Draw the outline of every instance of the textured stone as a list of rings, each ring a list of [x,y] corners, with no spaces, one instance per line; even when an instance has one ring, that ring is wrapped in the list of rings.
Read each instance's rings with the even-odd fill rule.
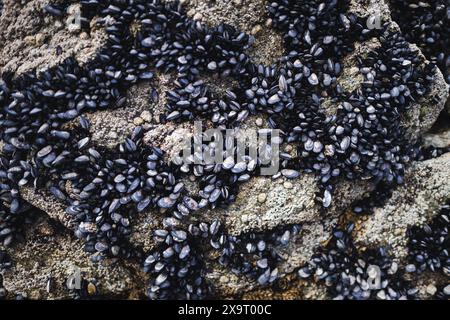
[[[68,279],[79,269],[81,278],[87,281],[96,283],[97,295],[106,296],[111,298],[132,299],[142,296],[145,285],[142,274],[138,266],[120,261],[104,260],[98,263],[91,262],[89,256],[84,250],[82,241],[76,239],[62,226],[55,222],[45,215],[39,215],[37,221],[28,229],[25,240],[8,251],[14,263],[12,268],[1,271],[3,278],[4,285],[9,294],[8,298],[14,298],[15,294],[24,294],[31,299],[66,299],[72,297],[66,285]],[[46,289],[50,278],[51,283],[50,290]]]
[[[204,210],[197,213],[206,220],[220,219],[232,234],[267,231],[289,224],[300,224],[302,229],[289,245],[280,251],[285,260],[279,267],[281,278],[278,292],[257,288],[256,282],[234,274],[220,267],[213,257],[209,257],[207,278],[216,285],[221,295],[228,297],[293,299],[320,299],[326,297],[324,287],[297,279],[292,272],[310,258],[317,246],[326,243],[334,227],[349,219],[349,209],[352,203],[372,190],[374,186],[368,181],[355,182],[339,181],[329,210],[325,211],[315,201],[315,193],[319,192],[314,175],[304,174],[297,179],[288,181],[283,178],[257,177],[242,185],[236,202],[226,209]],[[62,284],[69,275],[71,266],[79,266],[89,279],[96,280],[95,289],[89,290],[112,297],[135,298],[143,296],[146,277],[141,273],[139,264],[107,261],[94,265],[82,248],[82,242],[71,237],[74,224],[64,212],[64,206],[47,193],[27,187],[20,190],[26,200],[46,213],[32,228],[23,243],[12,250],[10,255],[17,263],[12,270],[3,272],[6,288],[13,293],[23,292],[32,298],[66,298],[69,294]],[[105,33],[92,22],[90,34],[82,33],[41,12],[46,0],[32,0],[23,5],[16,1],[7,0],[0,21],[0,72],[13,71],[19,74],[35,68],[41,70],[53,66],[72,54],[81,63],[88,62],[105,40]],[[450,154],[445,154],[439,158],[411,165],[407,172],[404,185],[396,189],[385,206],[376,209],[373,215],[357,219],[356,239],[358,246],[365,247],[385,244],[398,260],[405,257],[406,228],[430,219],[450,193]],[[139,117],[147,130],[144,142],[164,149],[169,160],[180,151],[185,138],[193,133],[193,123],[173,124],[161,124],[159,120],[165,109],[166,100],[165,92],[173,87],[173,76],[156,74],[154,79],[134,86],[128,91],[126,106],[119,108],[86,114],[91,123],[92,140],[93,144],[111,148],[123,141],[136,124],[135,119]],[[265,8],[266,0],[224,1],[191,0],[183,2],[190,15],[212,26],[224,22],[255,36],[254,47],[248,51],[254,61],[268,65],[276,61],[283,53],[282,36],[272,28]],[[412,105],[403,123],[412,137],[418,137],[429,130],[438,117],[447,100],[448,90],[441,73],[437,70],[430,95]],[[133,219],[130,242],[141,251],[148,252],[155,246],[150,233],[161,226],[163,213],[149,210]],[[355,52],[344,58],[344,71],[337,81],[347,90],[357,90],[362,80],[356,67],[356,58],[380,46],[377,38],[367,42],[356,44]],[[383,21],[390,21],[390,14],[386,1],[352,0],[350,10],[362,16],[379,15]],[[205,77],[205,82],[212,87],[212,92],[220,94],[235,83],[211,77]],[[436,146],[448,145],[448,135],[426,134],[425,141]],[[266,127],[266,117],[248,117],[242,128]],[[47,276],[51,273],[59,286],[49,294],[45,289]],[[435,280],[423,280],[421,294],[430,296],[427,286],[434,285]],[[337,106],[326,100],[323,106],[328,114],[334,113]],[[158,101],[152,102],[149,97],[153,86],[159,95]],[[198,186],[186,179],[186,190],[195,191]],[[56,45],[61,46],[63,52],[60,56],[56,55]],[[285,150],[294,154],[296,149],[286,145]]]
[[[5,0],[0,22],[0,44],[0,74],[7,71],[11,71],[20,74],[34,69],[43,70],[56,65],[72,55],[82,64],[91,59],[106,40],[106,33],[96,26],[96,20],[92,20],[92,27],[89,38],[83,39],[77,34],[72,34],[67,25],[56,18],[44,13],[42,8],[49,2],[41,0],[26,1],[22,6],[21,1]],[[59,56],[56,50],[58,46],[63,50]]]
[[[368,219],[361,222],[360,229],[356,237],[356,241],[365,246],[369,246],[384,245],[392,249],[393,254],[399,258],[403,258],[407,254],[405,246],[407,241],[406,235],[406,231],[409,227],[423,223],[429,220],[439,212],[439,208],[450,196],[450,153],[447,153],[438,158],[413,164],[407,171],[405,178],[405,185],[397,188],[389,200],[384,207],[375,209],[373,214],[366,218]],[[387,224],[385,220],[392,216],[391,221]],[[400,229],[401,231],[393,233],[394,229]]]

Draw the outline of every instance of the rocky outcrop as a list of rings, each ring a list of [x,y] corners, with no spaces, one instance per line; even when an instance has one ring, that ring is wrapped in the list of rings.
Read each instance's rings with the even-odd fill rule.
[[[3,271],[3,284],[8,293],[8,298],[14,299],[17,294],[29,299],[64,299],[77,297],[76,282],[70,282],[80,280],[80,285],[87,289],[88,295],[83,298],[104,296],[119,299],[136,299],[142,297],[145,286],[145,279],[137,265],[116,260],[103,260],[98,263],[92,263],[89,255],[84,250],[83,243],[73,237],[72,232],[57,223],[49,216],[38,214],[37,218],[28,228],[24,242],[15,246],[12,250],[8,250],[8,254],[13,262],[13,266]]]
[[[406,230],[414,225],[419,225],[430,220],[434,216],[449,197],[450,193],[450,154],[447,153],[438,158],[416,163],[408,169],[405,179],[406,183],[394,191],[392,196],[382,208],[375,208],[374,213],[360,222],[360,229],[356,237],[357,242],[365,246],[372,246],[381,245],[391,248],[393,254],[399,258],[404,258],[407,253],[405,248],[407,241]]]
[[[206,278],[216,285],[222,295],[228,297],[261,298],[297,298],[314,299],[326,297],[324,288],[295,278],[292,273],[309,259],[317,247],[325,243],[330,238],[332,230],[350,215],[351,204],[373,190],[373,184],[367,181],[355,182],[341,181],[336,190],[332,207],[325,211],[314,199],[319,190],[314,175],[306,174],[297,179],[289,180],[284,178],[256,177],[243,185],[235,202],[225,209],[205,210],[199,212],[205,220],[221,219],[232,235],[271,230],[284,225],[297,224],[301,226],[301,231],[288,246],[279,252],[285,261],[279,267],[281,294],[258,288],[256,281],[234,274],[218,265],[213,254],[210,258]],[[68,298],[71,294],[64,285],[74,266],[79,267],[84,277],[98,293],[115,298],[139,298],[145,295],[146,276],[142,274],[138,263],[118,261],[104,261],[94,264],[83,250],[82,242],[71,236],[74,224],[65,212],[65,207],[49,194],[26,186],[20,190],[24,199],[44,212],[29,230],[23,243],[9,250],[14,266],[6,271],[2,271],[5,288],[11,293],[24,293],[30,298]],[[33,0],[22,6],[15,1],[9,0],[5,4],[0,21],[0,42],[6,43],[0,51],[0,73],[12,71],[20,74],[35,68],[39,70],[53,66],[73,54],[79,62],[87,61],[101,46],[105,34],[93,22],[90,35],[66,26],[56,19],[40,13],[46,1]],[[357,219],[356,242],[362,248],[384,244],[399,261],[406,256],[406,231],[409,227],[425,222],[435,215],[442,203],[450,197],[450,155],[447,153],[438,158],[413,164],[407,171],[404,185],[398,187],[385,205],[375,209],[373,215]],[[170,76],[158,74],[152,83],[142,83],[133,87],[128,93],[126,107],[86,114],[91,126],[92,138],[95,144],[110,148],[123,141],[135,125],[143,125],[147,131],[145,140],[154,144],[172,156],[179,152],[183,139],[192,133],[192,124],[159,123],[159,116],[164,112],[165,92],[174,86]],[[256,40],[250,55],[257,61],[266,64],[276,62],[283,52],[282,37],[270,27],[272,23],[265,12],[263,0],[236,0],[211,2],[202,0],[181,1],[187,8],[188,15],[211,25],[227,22],[253,35]],[[430,93],[411,107],[403,123],[413,137],[419,137],[430,129],[443,109],[448,97],[448,87],[440,71],[436,70]],[[156,211],[148,211],[133,219],[133,232],[129,240],[139,251],[148,252],[155,246],[150,233],[161,225],[163,215]],[[362,80],[356,77],[355,58],[376,47],[379,42],[375,39],[367,43],[357,43],[357,50],[344,61],[345,70],[339,81],[346,89],[357,89]],[[383,21],[390,20],[389,9],[384,1],[358,1],[354,0],[350,9],[367,18],[375,13],[380,14]],[[448,145],[448,134],[435,140],[434,146]],[[331,114],[336,107],[331,103],[326,106]],[[158,99],[154,99],[150,85],[156,89]],[[432,285],[434,280],[423,280],[428,285]],[[57,46],[61,47],[61,55],[56,53]],[[220,87],[220,80],[215,80],[215,86]]]
[[[36,0],[24,2],[12,0],[5,0],[0,22],[0,41],[3,45],[0,51],[0,73],[13,72],[18,75],[34,69],[42,71],[58,64],[68,57],[73,56],[82,64],[93,58],[101,46],[105,43],[106,35],[102,30],[96,27],[96,20],[92,20],[92,28],[89,34],[74,26],[79,13],[79,5],[68,6],[66,18],[62,21],[43,13],[43,7],[49,2],[45,0]]]

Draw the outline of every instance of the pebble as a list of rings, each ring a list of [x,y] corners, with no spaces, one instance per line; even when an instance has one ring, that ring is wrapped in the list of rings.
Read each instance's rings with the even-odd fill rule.
[[[437,289],[435,285],[431,284],[429,284],[426,288],[426,292],[431,295],[434,295],[436,293]]]
[[[255,124],[260,127],[263,125],[263,119],[262,118],[258,118],[255,120]]]
[[[118,134],[115,132],[111,132],[109,135],[111,139],[117,139],[118,138]]]
[[[144,122],[144,121],[141,117],[137,117],[133,119],[133,121],[134,125],[139,126],[143,124]]]
[[[267,195],[264,193],[260,193],[257,198],[258,202],[260,203],[264,203],[266,201]]]
[[[67,30],[71,33],[79,33],[81,30],[81,26],[77,24],[73,23],[68,23],[67,26]]]
[[[34,36],[27,36],[24,38],[24,42],[28,45],[34,45],[36,42],[36,37]]]
[[[90,38],[89,34],[85,32],[81,32],[79,36],[80,38],[80,39],[84,40],[88,40]]]
[[[54,26],[58,29],[64,28],[63,27],[64,25],[61,21],[57,20],[56,22],[55,20]]]
[[[38,33],[35,38],[36,42],[36,45],[41,45],[45,43],[46,37],[44,34],[40,33]]]
[[[152,118],[152,116],[150,112],[146,110],[141,113],[140,118],[141,118],[146,122],[151,122]]]
[[[253,27],[251,31],[252,36],[253,35],[257,35],[262,29],[261,25],[257,25]]]
[[[291,182],[287,181],[283,183],[283,185],[285,189],[291,189],[293,188],[293,184]]]
[[[91,296],[96,294],[96,286],[92,283],[90,282],[87,287],[88,294],[91,295]]]
[[[293,146],[291,144],[287,144],[284,149],[286,151],[284,152],[291,153],[289,152],[293,151]]]
[[[203,16],[201,13],[197,12],[193,17],[194,20],[200,20],[198,21],[202,20]]]

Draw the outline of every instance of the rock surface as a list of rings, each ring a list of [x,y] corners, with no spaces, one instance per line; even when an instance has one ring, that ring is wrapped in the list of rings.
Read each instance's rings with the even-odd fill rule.
[[[8,298],[14,299],[14,295],[20,294],[30,299],[63,299],[75,297],[76,290],[69,291],[67,283],[79,271],[81,281],[85,281],[86,285],[95,286],[95,295],[121,299],[135,299],[141,297],[145,286],[142,275],[138,276],[141,271],[130,264],[125,264],[117,261],[107,260],[94,264],[90,261],[89,255],[85,252],[81,241],[74,238],[69,231],[44,214],[40,214],[36,221],[28,229],[24,242],[8,252],[13,262],[13,267],[2,272],[4,286],[8,292]]]
[[[392,249],[392,253],[399,258],[404,258],[406,254],[405,246],[407,241],[406,234],[406,230],[413,225],[419,225],[429,220],[438,212],[440,207],[448,198],[450,194],[450,154],[446,153],[440,157],[426,161],[416,163],[410,167],[405,176],[405,185],[396,189],[393,194],[384,207],[375,209],[373,214],[367,217],[366,221],[361,221],[360,229],[356,237],[356,241],[362,243],[366,246],[383,245]]]
[[[5,0],[3,11],[0,20],[0,42],[2,46],[0,50],[0,72],[14,72],[18,75],[33,69],[44,70],[56,65],[68,57],[73,56],[82,64],[92,58],[106,40],[106,34],[100,29],[96,29],[94,20],[90,34],[83,32],[75,32],[71,28],[77,11],[73,6],[65,21],[59,20],[43,12],[43,7],[49,2],[45,0],[26,1],[22,6],[21,1]],[[57,53],[60,47],[61,53]]]
[[[313,200],[318,189],[313,175],[304,175],[297,179],[292,180],[257,177],[242,186],[236,202],[226,209],[200,212],[207,219],[219,218],[233,234],[271,230],[281,225],[300,224],[303,229],[281,253],[285,260],[280,267],[280,293],[258,288],[255,282],[222,269],[212,257],[206,278],[216,284],[222,296],[250,298],[315,299],[326,298],[325,288],[299,280],[291,273],[307,261],[317,247],[329,239],[333,228],[347,219],[351,204],[375,187],[367,182],[352,183],[345,181],[339,182],[332,207],[326,212]],[[44,212],[28,231],[25,242],[9,251],[16,264],[10,270],[2,271],[5,287],[11,293],[24,293],[30,298],[64,298],[72,297],[64,284],[74,265],[80,267],[85,279],[94,282],[99,294],[114,298],[138,298],[144,296],[146,279],[138,264],[108,261],[94,264],[83,250],[81,242],[72,236],[73,223],[64,212],[64,207],[48,194],[24,187],[20,192],[25,199]],[[90,34],[78,33],[59,20],[43,14],[41,9],[48,1],[34,0],[22,5],[12,0],[5,0],[3,13],[0,19],[0,42],[5,44],[0,50],[0,73],[11,71],[19,74],[35,68],[39,70],[49,68],[73,54],[78,61],[85,62],[101,47],[104,35],[101,29],[92,28]],[[376,208],[373,215],[358,219],[355,238],[359,246],[386,245],[399,261],[405,256],[406,232],[408,227],[425,222],[437,213],[439,207],[450,195],[450,153],[435,159],[415,163],[408,169],[404,185],[395,190],[391,199],[381,208]],[[172,156],[179,152],[183,138],[192,133],[192,125],[159,124],[159,116],[164,112],[165,92],[174,86],[169,76],[156,75],[151,84],[158,91],[159,101],[151,101],[150,84],[143,83],[130,89],[126,107],[88,114],[94,143],[110,148],[121,142],[134,126],[143,125],[147,130],[146,138]],[[184,0],[188,16],[211,25],[227,22],[256,37],[251,54],[255,61],[267,64],[275,63],[283,52],[282,37],[272,29],[265,8],[265,0],[228,0],[224,1]],[[441,73],[437,69],[431,93],[412,107],[404,124],[412,135],[419,136],[430,129],[444,107],[448,96],[448,88]],[[157,212],[147,212],[133,220],[133,231],[130,242],[145,253],[155,245],[149,234],[161,224],[162,215]],[[344,61],[346,70],[339,80],[345,88],[357,88],[360,82],[353,67],[355,56],[377,47],[377,39],[368,43],[358,44],[358,49]],[[352,3],[352,10],[364,16],[379,12],[385,21],[391,18],[385,1],[354,1]],[[428,298],[436,281],[432,278],[425,278],[421,294]],[[448,132],[434,139],[434,146],[448,145]],[[55,288],[46,290],[49,277],[54,280]],[[63,49],[60,55],[55,52],[58,45]],[[328,105],[331,113],[336,106]]]
[[[424,136],[424,143],[428,146],[432,146],[438,148],[446,148],[450,147],[450,130],[444,130],[446,131],[435,133],[429,133],[425,135]]]

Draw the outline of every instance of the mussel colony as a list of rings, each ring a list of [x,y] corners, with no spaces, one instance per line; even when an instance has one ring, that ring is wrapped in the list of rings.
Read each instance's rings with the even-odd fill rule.
[[[380,206],[397,185],[404,183],[405,169],[410,162],[438,156],[449,150],[422,149],[420,139],[411,140],[402,124],[402,118],[414,104],[429,93],[435,68],[439,67],[449,80],[448,31],[448,1],[430,1],[429,7],[405,1],[393,1],[393,15],[407,32],[401,33],[389,23],[382,22],[379,28],[367,28],[367,19],[349,11],[349,1],[280,0],[267,2],[267,10],[277,31],[283,35],[284,55],[272,66],[256,65],[247,51],[255,39],[227,24],[211,27],[189,18],[179,2],[127,0],[81,0],[82,28],[88,30],[93,17],[97,15],[108,36],[107,42],[91,61],[81,66],[73,57],[43,72],[29,72],[18,76],[5,72],[0,83],[0,135],[3,145],[0,161],[0,242],[7,248],[19,240],[26,222],[36,209],[21,198],[20,188],[27,186],[48,191],[66,206],[66,213],[78,223],[74,234],[83,241],[94,262],[109,257],[139,261],[148,275],[147,296],[152,299],[202,299],[215,296],[214,285],[204,278],[205,252],[211,249],[217,253],[219,263],[234,273],[247,275],[261,286],[271,286],[279,277],[277,266],[281,258],[275,248],[286,245],[301,232],[301,225],[289,225],[267,232],[230,235],[219,220],[201,220],[201,209],[223,207],[235,201],[240,185],[260,174],[261,164],[258,158],[237,159],[223,151],[223,164],[186,164],[167,160],[162,149],[143,143],[144,127],[137,127],[113,150],[96,146],[91,142],[90,123],[82,114],[127,105],[126,91],[142,80],[153,80],[155,72],[176,74],[175,88],[168,92],[167,111],[160,121],[177,123],[200,120],[222,130],[239,127],[250,115],[263,114],[267,119],[267,128],[282,130],[281,143],[295,144],[298,157],[280,153],[280,172],[274,175],[294,179],[305,173],[314,173],[321,188],[315,199],[325,212],[332,205],[335,186],[341,180],[369,180],[378,186],[370,198],[354,204],[354,214],[369,214],[372,207]],[[417,290],[403,272],[416,274],[429,270],[450,276],[449,207],[443,203],[442,212],[429,224],[409,230],[409,260],[404,269],[391,259],[387,250],[381,247],[359,253],[352,240],[353,223],[335,230],[332,239],[312,256],[310,261],[295,273],[302,279],[312,278],[326,285],[330,297],[341,299],[415,299]],[[151,252],[141,252],[130,246],[131,220],[148,209],[163,209],[163,226],[152,235],[159,245]],[[354,51],[356,42],[368,41],[377,38],[381,45],[357,61],[363,80],[359,89],[349,92],[336,82],[343,71],[342,59]],[[217,96],[202,79],[205,74],[234,79],[237,85],[228,89],[223,96]],[[369,265],[378,265],[381,271],[381,288],[374,289],[369,286]],[[182,181],[188,175],[195,176],[200,192],[190,195]],[[44,7],[45,15],[64,16],[64,8],[55,2]],[[335,114],[327,114],[322,105],[325,98],[338,106]],[[11,264],[6,251],[0,251],[0,268],[8,268]],[[449,299],[450,286],[436,292],[436,298]],[[417,43],[430,63],[408,44]],[[412,10],[414,19],[402,14],[403,10]],[[6,296],[0,277],[0,298]],[[139,25],[138,32],[132,32],[130,25]],[[209,150],[207,142],[201,149]]]

